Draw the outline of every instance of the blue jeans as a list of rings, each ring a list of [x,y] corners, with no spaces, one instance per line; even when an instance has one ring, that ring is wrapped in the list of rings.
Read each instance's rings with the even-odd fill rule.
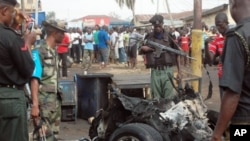
[[[118,48],[119,58],[119,62],[126,62],[127,60],[127,56],[125,52],[125,48],[123,46],[122,48]]]

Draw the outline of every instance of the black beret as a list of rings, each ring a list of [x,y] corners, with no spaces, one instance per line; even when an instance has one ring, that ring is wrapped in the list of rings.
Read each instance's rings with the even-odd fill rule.
[[[0,2],[4,2],[13,6],[16,6],[17,2],[16,0],[0,0]]]
[[[155,15],[148,21],[154,25],[157,24],[162,24],[163,23],[163,19],[164,19],[162,15],[156,15],[158,14]]]
[[[56,21],[52,20],[48,21],[43,21],[42,25],[46,28],[47,27],[51,27],[57,30],[61,31],[66,32],[65,27],[65,23],[57,23]]]

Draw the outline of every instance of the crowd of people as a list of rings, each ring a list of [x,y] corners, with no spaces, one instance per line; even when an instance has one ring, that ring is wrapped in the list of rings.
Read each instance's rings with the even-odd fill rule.
[[[64,49],[67,55],[65,55],[71,57],[75,64],[81,64],[82,68],[86,71],[90,68],[92,63],[100,63],[100,69],[106,68],[108,64],[125,64],[128,68],[137,69],[137,63],[138,49],[146,35],[154,29],[150,26],[145,28],[121,27],[111,27],[95,25],[94,27],[86,27],[83,29],[71,27],[66,29],[68,30],[65,35],[67,39],[66,41],[63,41],[63,44],[67,43],[68,49]],[[177,28],[164,26],[164,29],[170,34],[171,38],[178,47],[183,51],[190,55],[191,51],[191,40],[190,35],[191,28],[189,27]],[[213,31],[204,28],[205,34],[204,40],[209,36],[214,36],[210,34]],[[188,66],[191,62],[184,57],[183,56],[181,63],[183,65]],[[63,63],[62,66],[65,73],[66,71],[66,61],[67,57],[61,58]],[[61,52],[62,47],[58,46],[58,53],[62,53]],[[63,72],[63,77],[68,77]],[[204,50],[205,40],[204,45],[201,49]],[[99,37],[100,31],[101,33]],[[104,49],[107,48],[107,50]]]
[[[82,30],[79,28],[68,28],[67,33],[68,39],[69,37],[68,44],[68,54],[73,60],[75,64],[81,64],[82,68],[86,71],[90,68],[92,63],[100,63],[100,69],[106,68],[107,64],[113,63],[114,64],[122,64],[127,65],[131,68],[136,68],[135,61],[136,63],[137,50],[139,42],[143,39],[145,33],[140,33],[135,29],[128,27],[115,27],[109,28],[105,26],[100,27],[98,24],[93,27],[86,27]]]

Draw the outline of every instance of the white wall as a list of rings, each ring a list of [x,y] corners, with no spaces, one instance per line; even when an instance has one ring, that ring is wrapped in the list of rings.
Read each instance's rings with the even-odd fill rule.
[[[82,29],[83,27],[82,28],[83,22],[81,21],[76,21],[74,22],[67,22],[67,28],[78,28]]]

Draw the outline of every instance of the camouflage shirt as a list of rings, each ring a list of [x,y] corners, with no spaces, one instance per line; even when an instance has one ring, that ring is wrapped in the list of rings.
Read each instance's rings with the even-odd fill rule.
[[[43,42],[41,46],[40,45],[39,49],[42,65],[42,73],[41,84],[39,90],[42,92],[49,92],[56,93],[58,89],[58,73],[57,75],[58,69],[58,59],[56,54],[56,50],[50,48],[46,43],[47,42]]]

